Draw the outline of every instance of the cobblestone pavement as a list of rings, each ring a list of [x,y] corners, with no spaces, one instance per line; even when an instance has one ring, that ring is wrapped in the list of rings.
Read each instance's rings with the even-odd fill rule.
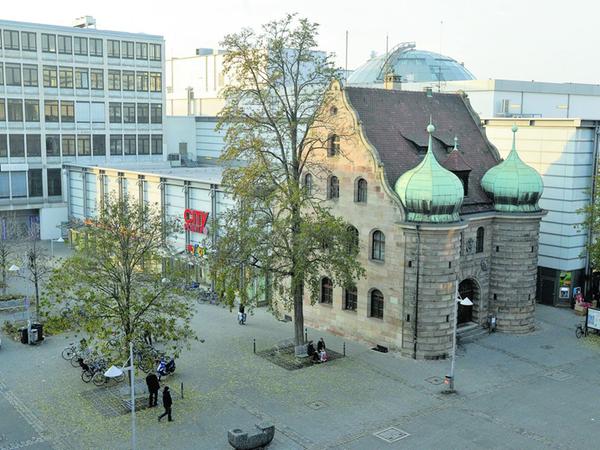
[[[293,324],[279,322],[262,309],[249,314],[247,326],[238,326],[235,313],[218,306],[200,304],[193,324],[206,343],[195,342],[177,363],[177,372],[165,381],[175,393],[174,422],[156,422],[162,408],[147,408],[137,413],[138,449],[228,449],[227,429],[236,428],[250,429],[261,420],[273,421],[277,430],[272,450],[321,449],[548,449],[595,448],[600,437],[600,414],[596,405],[600,392],[596,374],[600,371],[600,347],[595,340],[575,339],[574,324],[581,320],[570,311],[538,306],[536,331],[530,335],[513,336],[496,333],[464,346],[456,361],[456,395],[443,395],[441,381],[449,368],[449,361],[416,361],[372,351],[366,346],[346,341],[346,357],[290,372],[252,353],[254,338],[259,352],[291,336]],[[3,347],[0,351],[0,449],[130,449],[131,428],[130,415],[103,414],[99,402],[91,401],[98,387],[80,382],[79,371],[60,358],[60,351],[70,340],[65,336],[50,337],[40,346],[32,347],[9,341],[3,336]],[[342,339],[308,329],[311,340],[323,336],[329,348],[341,353]]]

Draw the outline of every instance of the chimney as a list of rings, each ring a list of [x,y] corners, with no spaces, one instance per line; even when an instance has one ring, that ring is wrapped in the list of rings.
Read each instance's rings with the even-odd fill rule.
[[[432,96],[433,98],[433,91],[432,87],[427,87],[423,90],[425,90],[427,97],[431,98]]]
[[[385,75],[384,80],[384,87],[385,89],[394,90],[402,90],[401,81],[402,77],[393,73],[389,73]]]

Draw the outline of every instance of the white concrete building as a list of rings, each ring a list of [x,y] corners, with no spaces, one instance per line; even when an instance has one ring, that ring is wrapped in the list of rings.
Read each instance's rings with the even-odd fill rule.
[[[162,36],[7,21],[0,20],[0,215],[5,221],[9,210],[14,211],[22,224],[40,222],[41,239],[58,238],[60,231],[58,226],[67,219],[67,205],[61,168],[63,163],[81,163],[96,164],[119,161],[149,161],[166,159],[163,141],[163,121],[165,108],[164,79],[164,40]]]
[[[77,163],[67,163],[64,165],[67,181],[66,197],[68,205],[68,215],[71,224],[77,224],[96,217],[102,201],[110,195],[122,198],[126,195],[131,198],[140,202],[157,205],[164,214],[165,219],[178,219],[181,223],[181,232],[172,236],[174,245],[178,252],[174,257],[190,254],[201,256],[209,242],[216,239],[216,218],[224,211],[233,206],[233,200],[220,188],[223,169],[219,167],[170,168],[163,164],[140,163],[132,164],[109,164],[89,165]],[[208,214],[205,226],[200,233],[186,230],[185,224],[190,216],[188,211]],[[190,267],[190,276],[193,281],[206,284],[211,284],[206,266],[200,264]],[[77,230],[76,226],[70,230],[71,239],[76,238]],[[187,264],[189,260],[181,259]]]
[[[585,247],[589,237],[586,231],[573,227],[584,220],[577,210],[589,204],[594,180],[592,176],[597,169],[598,159],[598,135],[600,128],[600,121],[573,119],[508,119],[494,118],[483,120],[487,137],[498,149],[502,157],[506,157],[510,150],[512,141],[511,126],[516,123],[519,127],[518,144],[519,154],[523,161],[537,170],[543,176],[544,192],[539,202],[540,206],[549,213],[541,221],[538,266],[538,301],[553,305],[570,304],[573,299],[573,288],[580,287],[584,289],[593,287],[598,291],[598,281],[593,279],[589,273]]]
[[[414,83],[400,83],[401,89],[419,91],[430,88],[435,92],[455,92],[462,91],[467,94],[474,110],[482,117],[567,118],[579,118],[594,119],[600,117],[600,85],[569,83],[552,83],[548,82],[490,79],[488,80],[470,80]]]
[[[179,154],[182,164],[205,163],[213,163],[218,159],[222,152],[224,147],[224,130],[215,130],[218,119],[215,117],[203,116],[165,116],[164,131],[168,155]]]
[[[166,70],[167,102],[167,114],[178,116],[186,115],[191,116],[215,116],[224,106],[224,100],[219,96],[219,92],[225,85],[226,80],[222,70],[223,50],[204,48],[198,48],[194,56],[172,57],[167,60]]]

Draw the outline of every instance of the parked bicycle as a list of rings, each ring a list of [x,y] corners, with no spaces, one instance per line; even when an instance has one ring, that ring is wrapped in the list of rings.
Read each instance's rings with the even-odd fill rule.
[[[76,352],[78,348],[78,346],[74,343],[70,343],[68,346],[63,349],[61,354],[62,358],[68,361],[72,359]]]
[[[208,302],[212,304],[217,304],[218,302],[218,297],[217,293],[213,290],[211,289],[207,289],[209,290],[200,290],[199,295],[199,300],[203,302]]]

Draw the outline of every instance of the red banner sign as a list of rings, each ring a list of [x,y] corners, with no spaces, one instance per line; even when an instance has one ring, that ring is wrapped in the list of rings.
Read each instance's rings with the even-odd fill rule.
[[[209,213],[207,212],[189,209],[184,210],[184,229],[191,232],[202,233],[204,232]]]

